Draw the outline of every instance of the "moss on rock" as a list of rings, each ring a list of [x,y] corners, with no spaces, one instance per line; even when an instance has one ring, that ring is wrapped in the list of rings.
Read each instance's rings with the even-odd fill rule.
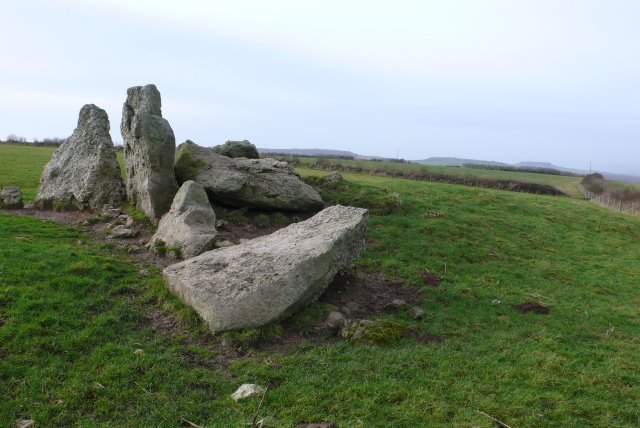
[[[368,344],[379,345],[388,343],[399,339],[406,336],[411,330],[408,326],[390,320],[380,319],[376,320],[358,319],[345,320],[341,333],[344,339],[353,344]]]

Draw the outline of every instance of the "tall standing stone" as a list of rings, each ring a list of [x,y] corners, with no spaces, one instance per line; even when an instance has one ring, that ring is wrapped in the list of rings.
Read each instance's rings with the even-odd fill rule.
[[[41,177],[39,189],[36,199],[36,206],[41,208],[86,209],[97,209],[106,204],[115,206],[121,205],[124,200],[124,188],[114,146],[109,132],[110,126],[107,114],[104,110],[92,104],[87,104],[80,111],[77,127],[69,138],[58,148],[45,168]]]
[[[156,221],[169,210],[174,197],[178,189],[174,174],[175,138],[173,131],[166,119],[162,118],[161,109],[161,96],[155,85],[131,87],[127,91],[127,99],[124,105],[121,126],[121,131],[124,143],[127,199],[137,208],[141,210],[152,220]]]

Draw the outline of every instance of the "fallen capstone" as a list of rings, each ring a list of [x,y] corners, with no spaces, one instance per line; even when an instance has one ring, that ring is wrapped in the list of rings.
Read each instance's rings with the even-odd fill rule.
[[[82,107],[80,111],[77,126],[72,135],[56,150],[44,169],[41,178],[35,206],[42,209],[50,208],[73,209],[99,209],[106,204],[119,207],[124,201],[124,188],[114,146],[110,134],[110,125],[107,112],[91,103]]]
[[[194,180],[204,187],[210,199],[216,202],[237,207],[246,207],[260,209],[298,211],[314,211],[323,207],[323,201],[317,191],[303,181],[288,163],[272,159],[262,159],[230,158],[216,153],[209,148],[201,147],[188,140],[179,146],[176,155],[175,170],[176,176],[180,182]]]
[[[161,241],[167,246],[180,248],[180,254],[185,259],[193,257],[214,248],[217,236],[216,227],[216,217],[203,186],[193,181],[186,181],[180,188],[175,197],[169,212],[164,215],[159,223],[157,231],[151,239],[152,246],[155,246],[157,241]]]
[[[241,141],[227,141],[222,145],[218,145],[211,148],[216,153],[229,157],[234,158],[240,158],[259,159],[260,157],[257,149],[255,145],[251,143],[247,140]]]
[[[16,186],[9,186],[4,188],[0,192],[0,209],[21,209],[24,205],[22,197],[22,193],[20,188]]]
[[[368,216],[366,209],[336,205],[325,209],[308,220],[293,224],[270,235],[261,237],[233,246],[209,251],[191,259],[175,264],[164,269],[163,274],[166,284],[182,301],[195,309],[213,332],[226,330],[261,326],[288,316],[319,297],[338,272],[348,267],[363,250]]]
[[[121,133],[123,138],[126,175],[126,185],[127,197],[131,204],[142,211],[153,221],[157,221],[169,210],[178,188],[175,178],[173,169],[175,156],[175,136],[167,120],[162,117],[161,108],[161,96],[155,85],[131,87],[127,91],[127,98],[123,106]]]

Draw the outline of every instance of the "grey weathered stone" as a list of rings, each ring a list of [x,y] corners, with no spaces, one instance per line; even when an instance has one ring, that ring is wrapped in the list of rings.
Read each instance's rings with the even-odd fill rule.
[[[139,231],[136,229],[130,228],[124,225],[116,225],[111,229],[110,233],[111,237],[116,238],[132,238],[138,235]]]
[[[366,313],[366,309],[363,306],[356,302],[348,302],[340,308],[340,311],[344,314],[348,316],[362,315],[362,314]]]
[[[216,248],[221,248],[230,247],[236,245],[236,244],[231,241],[227,240],[222,240],[220,241],[216,241]]]
[[[262,395],[266,392],[266,388],[256,384],[242,384],[231,396],[234,400],[238,401],[238,400],[258,395]]]
[[[399,309],[404,307],[408,304],[407,303],[405,300],[401,299],[394,299],[390,304],[390,306],[396,309]]]
[[[28,428],[32,427],[35,423],[35,420],[31,419],[20,419],[16,421],[15,427],[18,428]]]
[[[205,321],[213,332],[232,329],[261,326],[289,315],[306,304],[318,298],[331,282],[337,272],[346,268],[363,250],[368,214],[365,209],[337,205],[325,209],[311,218],[279,230],[270,235],[257,238],[235,246],[213,250],[164,269],[163,276],[168,286],[181,300],[195,309]]]
[[[180,188],[174,199],[170,210],[161,218],[157,231],[151,239],[152,244],[159,240],[164,242],[166,246],[179,247],[182,257],[187,259],[214,248],[217,235],[216,228],[216,217],[203,186],[193,181],[187,181]]]
[[[337,311],[331,311],[328,316],[325,322],[325,325],[330,328],[337,328],[341,327],[345,320],[345,317],[341,312]]]
[[[144,212],[151,220],[156,221],[169,210],[174,196],[178,189],[173,170],[175,155],[175,139],[174,134],[167,120],[162,118],[160,93],[154,85],[131,87],[127,91],[127,99],[123,106],[121,129],[124,145],[127,197],[134,206]]]
[[[122,211],[122,210],[118,208],[114,208],[110,206],[106,206],[103,208],[102,215],[103,215],[109,218],[115,218],[121,215]]]
[[[24,206],[22,198],[22,193],[20,188],[15,186],[9,186],[4,188],[0,192],[0,209],[20,209]]]
[[[210,199],[227,205],[265,209],[300,211],[310,211],[319,209],[324,205],[320,195],[310,186],[301,180],[300,176],[287,163],[272,159],[248,159],[242,158],[234,159],[217,154],[209,148],[201,147],[190,141],[179,145],[176,156],[175,171],[179,181],[193,180],[203,185]]]
[[[421,319],[424,317],[425,313],[424,309],[421,308],[417,306],[415,306],[411,308],[410,307],[409,314],[416,319]]]
[[[117,206],[124,202],[124,189],[113,143],[109,132],[110,126],[107,114],[104,110],[92,104],[87,104],[80,111],[77,127],[72,134],[55,152],[43,171],[35,204],[40,208],[87,209],[99,209],[106,204]]]
[[[132,228],[135,223],[135,219],[128,215],[124,214],[117,217],[117,221],[121,224],[125,225],[128,228]]]
[[[255,145],[251,143],[247,140],[241,141],[227,141],[222,145],[218,145],[211,148],[216,153],[229,157],[234,158],[241,158],[241,157],[253,159],[258,159],[260,158],[259,154]]]

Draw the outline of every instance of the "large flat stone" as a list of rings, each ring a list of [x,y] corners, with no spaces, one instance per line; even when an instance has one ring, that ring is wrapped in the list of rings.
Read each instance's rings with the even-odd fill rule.
[[[211,199],[216,202],[232,206],[274,210],[301,211],[312,211],[322,208],[323,202],[319,194],[310,186],[304,182],[288,163],[272,159],[231,158],[218,154],[210,148],[202,147],[188,140],[179,146],[176,154],[175,173],[179,181],[194,180],[202,185]]]
[[[235,246],[209,251],[191,259],[165,268],[163,275],[168,286],[181,300],[195,309],[206,322],[213,332],[225,330],[260,326],[285,317],[318,298],[331,282],[337,272],[346,268],[357,258],[364,247],[368,213],[365,209],[337,205],[325,209],[308,220],[288,226],[270,235],[254,239]]]

